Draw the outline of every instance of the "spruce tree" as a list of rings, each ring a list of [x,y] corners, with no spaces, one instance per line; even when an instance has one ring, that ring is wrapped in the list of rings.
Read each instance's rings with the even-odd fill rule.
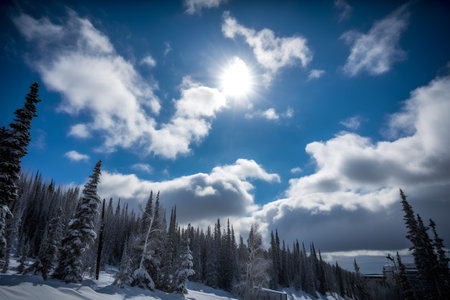
[[[398,252],[397,253],[397,259],[399,270],[397,277],[397,280],[399,288],[399,292],[402,300],[415,300],[416,298],[413,289],[409,280],[407,277],[406,272],[406,268],[404,264],[403,264],[400,256]]]
[[[98,241],[97,255],[96,266],[95,279],[98,280],[99,278],[100,265],[101,261],[101,256],[103,244],[103,234],[105,223],[104,225],[105,205],[105,199],[103,199],[101,215],[101,220],[99,236]]]
[[[101,160],[99,160],[95,166],[89,181],[84,185],[83,196],[78,205],[75,213],[68,225],[68,229],[66,235],[62,241],[62,245],[60,253],[59,263],[54,273],[54,277],[69,282],[81,282],[83,270],[82,259],[83,254],[89,249],[96,237],[94,229],[94,223],[95,219],[98,214],[98,209],[100,201],[97,191],[97,186],[100,179],[101,169]]]
[[[36,271],[41,273],[44,280],[47,280],[48,274],[52,273],[57,258],[62,235],[63,225],[61,220],[62,214],[62,209],[58,208],[50,220],[47,227],[44,240],[39,253],[39,257],[37,262]]]
[[[446,254],[446,251],[443,243],[444,241],[439,236],[436,230],[436,225],[434,221],[430,218],[430,225],[429,225],[432,230],[434,238],[433,241],[433,245],[436,251],[438,260],[438,267],[439,279],[440,285],[443,291],[443,294],[450,296],[450,276],[449,269],[448,264],[449,266],[449,260]]]
[[[193,259],[191,251],[189,245],[189,239],[186,234],[183,238],[181,252],[179,258],[179,264],[178,262],[179,267],[176,276],[176,285],[175,292],[182,294],[187,294],[186,283],[189,277],[195,274],[193,267]]]
[[[11,216],[10,207],[18,197],[16,183],[20,176],[21,165],[21,160],[27,153],[27,147],[30,141],[31,120],[37,116],[35,104],[41,101],[38,97],[39,84],[35,82],[30,86],[30,90],[25,99],[24,107],[16,110],[14,113],[16,116],[13,122],[9,124],[10,130],[3,127],[0,128],[0,263],[7,264],[8,257],[6,257],[7,241],[6,235],[7,231],[6,227],[7,225],[6,218]]]
[[[128,241],[125,245],[122,256],[120,264],[119,269],[115,277],[114,284],[120,285],[118,286],[122,288],[126,285],[131,285],[133,279],[132,276],[133,272],[132,267],[133,262],[131,257],[129,254],[130,245],[130,241]]]

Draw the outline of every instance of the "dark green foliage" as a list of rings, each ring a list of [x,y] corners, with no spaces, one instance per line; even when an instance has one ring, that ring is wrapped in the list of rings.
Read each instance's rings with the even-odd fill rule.
[[[82,256],[92,244],[96,237],[94,229],[94,222],[97,215],[100,202],[99,196],[97,194],[97,186],[100,179],[101,165],[100,159],[95,166],[89,182],[84,185],[83,196],[78,205],[75,213],[68,225],[68,229],[66,234],[62,241],[62,245],[58,265],[53,276],[58,279],[64,280],[67,282],[81,282],[83,270],[82,261]]]

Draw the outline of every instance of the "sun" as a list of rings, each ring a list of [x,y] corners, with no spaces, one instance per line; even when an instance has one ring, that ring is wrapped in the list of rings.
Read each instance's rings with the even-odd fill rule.
[[[226,67],[220,77],[220,83],[222,91],[225,95],[234,98],[244,98],[251,94],[254,85],[252,72],[251,71],[244,61],[237,57],[234,57]]]

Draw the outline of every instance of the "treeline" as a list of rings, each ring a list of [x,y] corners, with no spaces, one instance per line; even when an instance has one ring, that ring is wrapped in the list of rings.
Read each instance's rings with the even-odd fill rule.
[[[236,237],[233,226],[228,221],[223,225],[219,219],[214,226],[205,230],[188,226],[184,228],[178,225],[176,207],[170,211],[170,218],[166,221],[166,212],[161,205],[159,195],[150,194],[145,207],[137,214],[126,205],[109,198],[104,208],[104,217],[102,222],[99,205],[93,221],[93,227],[96,237],[80,257],[78,275],[70,279],[60,275],[55,276],[68,281],[85,276],[94,276],[99,243],[103,244],[100,259],[101,269],[107,264],[120,267],[115,282],[120,285],[128,285],[151,289],[158,289],[169,292],[185,292],[185,283],[187,279],[202,282],[210,286],[248,297],[259,292],[252,287],[268,287],[275,289],[290,287],[310,293],[336,293],[344,297],[363,299],[357,295],[363,295],[362,282],[359,274],[344,270],[337,264],[331,265],[323,261],[320,251],[316,251],[313,243],[307,251],[304,245],[296,241],[291,248],[281,241],[277,230],[272,236],[269,250],[264,249],[261,232],[253,225],[249,238]],[[29,175],[22,175],[17,183],[19,197],[11,209],[13,217],[8,220],[8,255],[3,266],[4,273],[8,268],[9,253],[13,253],[19,261],[18,273],[39,273],[46,279],[53,274],[60,262],[69,256],[62,251],[72,230],[71,225],[82,201],[83,197],[79,187],[58,188],[53,181],[45,182],[39,173],[33,176]],[[98,233],[103,226],[102,240]]]

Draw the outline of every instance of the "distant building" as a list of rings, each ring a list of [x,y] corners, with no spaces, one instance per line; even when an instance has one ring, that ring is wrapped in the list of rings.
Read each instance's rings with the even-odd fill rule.
[[[383,266],[383,274],[385,278],[386,282],[390,284],[395,282],[395,275],[398,271],[399,273],[398,266],[394,265],[387,265]],[[414,263],[405,263],[406,275],[410,282],[413,284],[417,281],[418,271]]]

